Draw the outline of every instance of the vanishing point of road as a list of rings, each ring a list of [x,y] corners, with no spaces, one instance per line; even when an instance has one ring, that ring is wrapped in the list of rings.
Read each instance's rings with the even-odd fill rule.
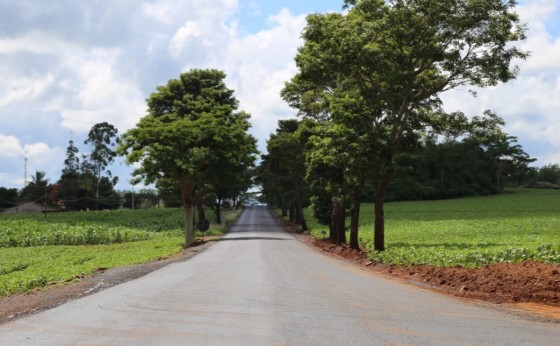
[[[541,322],[484,304],[474,304],[388,279],[359,269],[347,262],[326,256],[295,239],[280,226],[265,207],[247,208],[228,234],[209,249],[186,261],[172,264],[143,277],[34,315],[0,325],[0,345],[560,345],[560,324]]]

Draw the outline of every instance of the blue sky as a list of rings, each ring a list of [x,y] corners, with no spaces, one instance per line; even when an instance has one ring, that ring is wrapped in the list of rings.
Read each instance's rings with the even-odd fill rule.
[[[59,179],[68,142],[72,137],[83,154],[89,150],[82,144],[94,123],[106,121],[115,125],[121,133],[133,126],[145,112],[145,100],[156,87],[192,68],[218,68],[227,72],[227,85],[235,90],[242,109],[252,114],[252,133],[259,141],[259,148],[264,150],[266,138],[276,129],[277,120],[293,117],[295,113],[279,97],[280,88],[297,72],[292,58],[301,42],[299,37],[308,13],[342,10],[343,0],[268,1],[260,0],[122,0],[118,1],[32,0],[0,0],[0,186],[22,188],[24,178],[24,158],[28,157],[28,179],[36,170],[44,171],[52,183]],[[518,79],[507,84],[478,91],[478,98],[472,98],[465,87],[442,95],[448,111],[463,110],[468,116],[479,115],[486,109],[491,109],[506,120],[508,134],[519,137],[519,142],[530,155],[539,159],[537,164],[560,163],[560,123],[558,113],[560,106],[560,0],[521,0],[518,11],[529,28],[528,37],[520,46],[533,52],[530,59],[518,62],[521,72]],[[117,189],[129,189],[130,169],[120,160],[110,169],[121,178]]]

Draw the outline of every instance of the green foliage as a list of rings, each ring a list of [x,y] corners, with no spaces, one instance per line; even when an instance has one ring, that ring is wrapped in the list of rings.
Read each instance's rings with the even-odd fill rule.
[[[176,233],[181,229],[182,219],[181,209],[154,209],[152,210],[138,211],[120,210],[122,211],[102,212],[60,213],[50,214],[46,217],[40,214],[24,214],[8,215],[0,217],[0,247],[30,247],[56,245],[86,245],[107,244],[138,241],[159,237],[158,233],[172,232]]]
[[[373,160],[370,176],[376,195],[377,215],[375,245],[377,250],[384,251],[384,228],[382,209],[394,171],[394,157],[408,146],[409,140],[432,124],[430,118],[424,117],[424,111],[434,109],[441,104],[439,93],[465,85],[485,87],[508,81],[516,77],[518,70],[512,63],[515,58],[525,59],[529,54],[511,44],[524,38],[525,27],[519,24],[519,16],[514,12],[515,1],[489,0],[485,1],[439,0],[384,1],[380,0],[346,0],[344,13],[313,14],[307,17],[307,24],[302,34],[304,44],[299,50],[295,59],[299,72],[282,91],[283,98],[303,115],[321,121],[332,121],[356,130],[366,126],[374,141],[371,156],[359,156],[358,160]],[[495,164],[504,168],[501,157],[495,156]],[[346,166],[338,166],[339,170],[346,170]]]
[[[85,142],[93,147],[90,155],[82,155],[82,161],[78,156],[78,150],[75,146],[73,140],[70,140],[67,149],[61,176],[56,185],[51,200],[56,201],[61,200],[64,204],[64,210],[73,211],[95,209],[99,210],[116,209],[121,205],[121,197],[115,193],[114,186],[118,182],[118,177],[111,178],[111,172],[107,171],[107,177],[100,174],[113,162],[115,154],[114,145],[118,142],[117,135],[118,130],[112,125],[104,122],[96,124],[92,127]]]
[[[399,153],[395,159],[397,171],[390,187],[387,200],[413,200],[453,198],[467,196],[493,194],[502,191],[506,183],[516,186],[522,182],[530,170],[527,164],[536,161],[528,156],[516,142],[516,138],[506,134],[502,129],[505,124],[504,120],[487,110],[482,117],[476,116],[470,121],[460,112],[443,117],[447,120],[458,117],[462,124],[458,126],[445,125],[443,129],[435,128],[414,151]],[[438,138],[444,135],[443,141]],[[436,116],[442,117],[442,113]]]
[[[560,186],[560,165],[556,164],[551,164],[541,167],[538,171],[538,178],[539,182],[547,183],[552,185],[556,187]]]
[[[68,282],[93,272],[98,269],[141,263],[175,254],[182,249],[182,239],[183,211],[179,209],[148,209],[146,210],[125,210],[113,211],[49,214],[46,219],[42,215],[32,214],[4,215],[0,217],[0,296],[20,292],[54,283]],[[205,236],[223,234],[224,228],[213,224]],[[228,212],[225,217],[228,223],[236,219],[238,213]],[[216,218],[209,212],[209,220]]]
[[[387,230],[387,248],[385,252],[373,252],[372,238],[374,217],[372,204],[364,205],[360,227],[360,242],[366,246],[372,259],[385,263],[393,263],[402,265],[425,264],[440,266],[453,266],[476,267],[490,263],[509,262],[519,262],[525,260],[534,260],[560,264],[560,192],[555,190],[513,189],[502,195],[438,201],[406,202],[394,202],[386,204],[385,211]],[[322,237],[321,226],[317,224],[310,224],[316,237]]]
[[[86,245],[107,244],[138,241],[153,238],[155,234],[142,231],[138,231],[124,227],[106,227],[98,225],[91,225],[85,224],[72,226],[62,223],[47,223],[28,219],[25,223],[20,220],[2,222],[2,231],[0,234],[0,247],[32,247],[54,245]]]
[[[32,176],[32,181],[23,188],[20,192],[19,199],[23,201],[44,201],[44,197],[47,195],[49,187],[48,180],[44,177],[46,176],[45,172],[40,171],[36,171],[35,175]]]
[[[90,246],[52,246],[33,248],[0,248],[0,296],[21,292],[55,283],[62,283],[74,280],[91,273],[100,268],[107,268],[142,263],[176,253],[182,249],[181,236],[177,235],[170,237],[159,237],[154,239],[130,243]]]
[[[305,151],[306,137],[299,132],[306,130],[305,123],[294,119],[279,121],[277,130],[267,141],[267,154],[263,155],[257,178],[270,205],[277,206],[285,210],[290,209],[291,220],[302,226],[305,231],[307,227],[303,213],[303,209],[308,203],[306,176]]]
[[[237,110],[238,106],[233,90],[227,88],[225,84],[225,72],[207,69],[203,70],[195,69],[180,75],[179,79],[171,79],[164,85],[158,87],[147,100],[148,114],[141,119],[138,124],[123,135],[119,153],[127,158],[128,163],[140,163],[139,168],[134,171],[135,177],[148,183],[155,183],[158,187],[171,192],[180,191],[180,200],[185,212],[185,246],[190,245],[194,240],[194,231],[192,223],[194,209],[207,194],[206,186],[220,180],[221,175],[226,174],[224,170],[232,169],[232,173],[244,180],[246,175],[242,168],[252,164],[256,150],[256,141],[247,132],[250,127],[249,114]]]
[[[2,187],[0,187],[0,210],[5,209],[7,209],[16,206],[18,199],[18,190],[14,188],[10,188],[10,189]]]

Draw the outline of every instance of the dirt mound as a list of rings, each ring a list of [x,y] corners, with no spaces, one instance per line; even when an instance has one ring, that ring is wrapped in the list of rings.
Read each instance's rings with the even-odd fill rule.
[[[531,261],[515,264],[508,263],[494,264],[475,269],[468,269],[460,267],[445,268],[425,265],[401,266],[382,264],[370,261],[365,252],[352,249],[344,245],[338,246],[323,240],[317,240],[307,236],[300,235],[300,237],[308,237],[305,241],[327,253],[349,259],[362,266],[371,270],[422,284],[453,295],[462,297],[480,299],[497,303],[538,303],[560,308],[560,265],[555,265]]]

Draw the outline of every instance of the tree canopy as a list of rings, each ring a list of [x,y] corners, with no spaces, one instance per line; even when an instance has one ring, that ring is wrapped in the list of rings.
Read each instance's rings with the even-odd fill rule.
[[[139,167],[135,169],[134,175],[148,184],[155,183],[159,185],[172,186],[180,192],[180,198],[185,214],[185,247],[194,242],[193,212],[205,189],[205,185],[215,181],[217,171],[226,176],[234,173],[227,170],[253,162],[256,151],[255,139],[246,132],[250,127],[248,113],[237,111],[238,103],[234,96],[234,91],[225,87],[225,73],[214,69],[205,70],[195,69],[180,75],[179,79],[170,79],[167,84],[158,87],[147,100],[148,109],[147,114],[139,122],[136,127],[129,130],[123,135],[119,149],[120,154],[125,155],[129,163],[139,163]]]
[[[440,93],[464,85],[485,87],[516,78],[517,68],[511,65],[514,59],[525,59],[528,54],[511,43],[524,38],[525,29],[514,10],[516,2],[499,0],[478,1],[456,0],[346,0],[346,13],[313,14],[307,17],[307,24],[302,35],[304,42],[295,59],[299,72],[284,88],[282,95],[290,105],[300,110],[301,114],[321,121],[325,119],[352,127],[367,122],[370,134],[375,136],[374,148],[369,152],[374,153],[370,180],[375,191],[376,215],[374,245],[376,250],[384,251],[384,219],[383,206],[391,180],[395,172],[395,157],[419,131],[429,126],[433,118],[428,115],[441,104],[439,97]],[[348,103],[359,112],[339,112],[339,105]],[[347,121],[358,116],[362,121]]]

